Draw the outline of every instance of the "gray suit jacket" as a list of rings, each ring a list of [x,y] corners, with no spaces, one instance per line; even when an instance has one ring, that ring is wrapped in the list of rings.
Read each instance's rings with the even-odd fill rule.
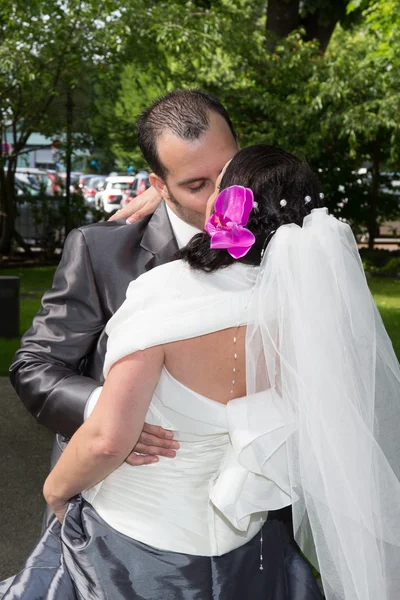
[[[17,352],[10,370],[10,379],[23,403],[38,422],[69,439],[83,421],[84,409],[88,398],[94,389],[103,382],[102,370],[106,348],[105,325],[124,301],[128,283],[149,269],[169,261],[178,249],[163,202],[152,216],[132,225],[126,225],[124,221],[107,222],[82,227],[71,232],[66,241],[61,261],[54,277],[53,287],[44,294],[41,309],[34,319],[32,326],[22,338],[22,346]]]

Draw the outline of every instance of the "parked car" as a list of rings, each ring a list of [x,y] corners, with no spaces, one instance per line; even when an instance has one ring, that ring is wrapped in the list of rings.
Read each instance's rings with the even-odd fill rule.
[[[14,187],[17,198],[23,196],[38,196],[41,190],[40,185],[35,178],[29,178],[22,175],[16,173],[14,183],[16,183]]]
[[[123,192],[123,197],[121,201],[121,206],[122,208],[128,204],[131,200],[139,195],[148,189],[151,185],[149,179],[149,173],[146,171],[141,171],[136,174],[133,182],[129,188]]]
[[[130,188],[134,180],[134,176],[114,176],[110,177],[107,177],[105,181],[104,190],[96,192],[95,201],[97,208],[104,211],[109,214],[114,212],[120,208],[120,204],[123,197],[123,193]]]
[[[43,236],[43,228],[39,225],[35,224],[32,212],[32,200],[37,199],[34,201],[41,203],[40,196],[43,192],[43,182],[39,183],[36,178],[29,174],[22,172],[16,172],[15,177],[15,191],[17,203],[17,213],[15,223],[16,229],[23,239],[26,244],[30,245],[34,245],[38,244]],[[54,200],[49,198],[49,202]]]
[[[97,174],[81,174],[78,180],[77,186],[81,191],[86,186],[91,179],[96,177],[99,175]]]
[[[15,193],[17,197],[25,196],[37,196],[41,193],[45,192],[45,194],[50,196],[53,195],[51,188],[51,181],[47,170],[35,168],[18,167],[15,172]],[[7,173],[7,167],[3,170]]]
[[[62,194],[64,186],[64,182],[57,172],[53,170],[47,170],[49,180],[47,190],[50,195],[54,196]]]
[[[95,202],[96,193],[100,191],[104,190],[104,183],[107,177],[103,176],[96,175],[86,179],[84,184],[82,188],[82,192],[85,203],[90,204],[88,205],[93,205]]]
[[[71,183],[70,184],[70,191],[71,193],[75,192],[78,188],[79,183],[79,179],[83,173],[79,172],[71,172],[70,179]],[[59,172],[58,175],[60,178],[65,189],[66,177],[66,172]]]
[[[43,169],[26,167],[17,167],[15,174],[15,179],[22,183],[32,187],[38,187],[39,191],[41,188],[46,194],[51,195],[51,183],[49,179],[49,175],[47,170]]]

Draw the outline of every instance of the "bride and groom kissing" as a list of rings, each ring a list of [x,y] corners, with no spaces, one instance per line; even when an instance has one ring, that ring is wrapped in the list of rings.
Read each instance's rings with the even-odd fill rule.
[[[387,420],[377,411],[383,394],[386,406],[396,406],[400,382],[398,365],[367,288],[350,228],[327,214],[319,181],[305,162],[278,148],[261,145],[239,150],[234,127],[219,100],[200,90],[174,91],[156,102],[138,118],[137,131],[141,151],[153,172],[146,198],[148,215],[128,226],[123,218],[80,228],[69,235],[52,285],[11,366],[11,379],[22,401],[39,422],[57,433],[52,460],[54,466],[43,489],[52,514],[37,546],[17,576],[0,584],[0,598],[48,598],[234,600],[314,600],[321,597],[313,575],[275,511],[292,505],[294,534],[305,555],[320,569],[327,599],[393,599],[399,590],[395,572],[399,538],[392,526],[398,513],[399,487],[397,465],[388,462],[397,441],[393,434],[382,452],[381,436],[387,433]],[[378,342],[381,358],[375,374],[382,385],[377,391],[369,375]],[[371,483],[371,470],[355,469],[364,453],[381,475]],[[382,482],[394,503],[378,503],[376,491]],[[364,416],[372,413],[382,426],[378,433]]]

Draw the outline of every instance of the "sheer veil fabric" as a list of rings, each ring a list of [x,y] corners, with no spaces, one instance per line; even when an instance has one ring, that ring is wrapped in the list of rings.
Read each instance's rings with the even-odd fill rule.
[[[281,396],[280,408],[284,419],[295,536],[302,550],[321,573],[327,600],[398,600],[400,592],[400,368],[391,344],[368,288],[354,237],[349,226],[328,215],[327,209],[315,209],[305,220],[302,228],[292,224],[280,227],[272,239],[262,261],[250,307],[246,346],[248,395],[271,387]]]

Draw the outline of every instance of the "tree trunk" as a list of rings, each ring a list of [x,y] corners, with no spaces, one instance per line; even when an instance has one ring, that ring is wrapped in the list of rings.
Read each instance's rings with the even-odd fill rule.
[[[300,10],[300,0],[268,0],[267,11],[266,29],[267,39],[267,46],[270,51],[274,49],[277,39],[285,37],[297,28],[299,27],[300,17],[299,8]]]
[[[308,7],[307,1],[301,12],[300,7],[300,0],[268,0],[267,7],[267,17],[266,26],[267,46],[268,50],[273,51],[278,39],[287,37],[291,32],[300,27],[305,28],[305,41],[315,40],[319,41],[321,52],[324,53],[328,45],[336,25],[342,17],[346,15],[346,3],[341,0],[335,4],[329,12],[323,2],[320,8],[313,7]],[[300,17],[302,11],[304,16]]]
[[[328,23],[326,19],[320,19],[320,14],[318,10],[313,13],[309,13],[302,19],[300,24],[305,28],[306,33],[304,38],[307,42],[315,39],[319,41],[320,46],[320,50],[323,55],[326,50],[339,18],[332,15],[332,18]],[[321,24],[322,21],[325,24]]]
[[[379,227],[377,221],[377,210],[379,199],[379,187],[380,165],[380,145],[377,140],[374,145],[372,157],[372,176],[371,193],[368,214],[368,221],[367,219],[369,239],[368,246],[371,251],[374,247],[375,238],[379,235]]]
[[[65,207],[65,236],[67,236],[70,230],[70,215],[71,193],[70,189],[71,185],[72,155],[72,138],[73,116],[74,107],[72,87],[68,86],[67,90],[66,113],[66,184]]]
[[[16,160],[11,160],[10,158],[6,175],[4,168],[0,168],[0,255],[5,255],[9,254],[11,247],[11,243],[14,236],[15,222],[15,212],[14,185],[16,164]]]

